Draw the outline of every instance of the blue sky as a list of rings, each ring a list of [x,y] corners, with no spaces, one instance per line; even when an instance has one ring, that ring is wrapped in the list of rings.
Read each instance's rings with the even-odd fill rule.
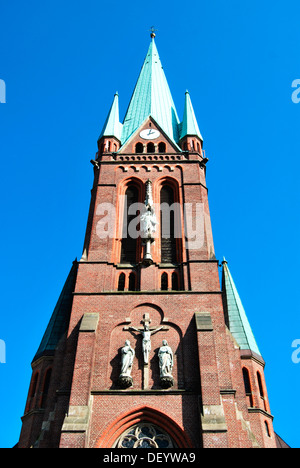
[[[300,54],[299,1],[247,1],[227,0],[143,2],[42,1],[2,2],[0,37],[0,78],[6,82],[6,104],[0,104],[1,235],[1,296],[0,337],[6,344],[6,363],[0,365],[0,447],[12,447],[18,440],[31,373],[30,364],[75,257],[81,256],[93,177],[90,161],[95,156],[97,140],[115,92],[119,92],[122,119],[150,42],[148,29],[153,25],[158,29],[156,42],[178,113],[182,119],[185,90],[189,90],[209,160],[207,167],[207,180],[216,254],[219,259],[226,258],[266,364],[265,372],[275,430],[293,447],[300,447],[298,424],[300,416],[299,394],[300,365],[292,362],[292,342],[300,337],[299,314],[299,193],[298,189],[300,104],[292,103],[292,82],[300,77]]]

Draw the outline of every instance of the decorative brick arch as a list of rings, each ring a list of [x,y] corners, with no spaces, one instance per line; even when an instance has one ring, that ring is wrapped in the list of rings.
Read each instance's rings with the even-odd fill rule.
[[[184,203],[181,184],[179,178],[164,175],[156,180],[153,185],[153,196],[154,202],[160,206],[160,199],[161,189],[165,186],[169,187],[173,190],[174,198],[174,203],[178,203],[180,206],[180,219],[176,220],[179,222],[181,233],[180,237],[176,238],[177,261],[178,263],[186,261],[185,248],[184,214],[183,209]],[[153,259],[154,257],[159,263],[161,259],[161,247],[160,226],[159,222],[158,232],[159,231],[153,250]],[[170,167],[169,165],[164,167]]]
[[[128,187],[133,186],[138,190],[139,197],[138,202],[143,203],[145,196],[145,187],[143,182],[140,178],[133,176],[127,177],[120,181],[117,188],[116,218],[116,236],[113,240],[112,256],[111,261],[116,264],[120,261],[121,246],[122,236],[121,237],[123,223],[124,199],[120,196],[124,196]],[[141,254],[141,242],[138,237],[137,244],[137,248],[140,256]],[[119,201],[122,200],[122,202]]]
[[[192,442],[186,433],[175,421],[165,414],[162,413],[155,409],[145,406],[136,409],[130,412],[123,414],[107,427],[97,441],[96,440],[95,448],[111,448],[118,438],[128,429],[133,426],[142,422],[150,423],[158,426],[169,434],[179,448],[193,448]]]

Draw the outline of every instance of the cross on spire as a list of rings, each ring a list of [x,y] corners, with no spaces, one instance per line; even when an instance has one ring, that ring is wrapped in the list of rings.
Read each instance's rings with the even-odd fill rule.
[[[153,27],[155,26],[151,26],[150,31],[151,32],[150,36],[152,39],[155,38],[156,34],[154,33],[158,30]]]

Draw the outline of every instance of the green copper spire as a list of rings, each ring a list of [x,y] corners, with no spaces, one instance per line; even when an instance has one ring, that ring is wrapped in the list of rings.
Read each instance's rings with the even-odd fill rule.
[[[222,264],[223,266],[222,287],[224,298],[226,321],[231,333],[242,350],[250,350],[260,356],[261,355],[255,339],[243,306],[237,290],[229,270],[225,257]]]
[[[114,99],[107,118],[104,125],[101,133],[98,139],[98,140],[104,136],[109,137],[115,137],[119,140],[121,141],[122,124],[120,123],[119,118],[119,99],[118,92],[116,92],[115,96],[114,94]]]
[[[180,140],[178,131],[179,121],[176,110],[166,78],[158,53],[154,39],[155,34],[151,34],[151,43],[134,90],[123,124],[121,143],[124,144],[134,132],[144,121],[150,114],[160,126],[165,133],[176,143]]]
[[[181,126],[180,138],[182,138],[187,135],[192,136],[197,136],[203,141],[202,135],[201,135],[195,115],[193,107],[191,101],[190,95],[188,91],[186,91],[185,96],[185,103],[183,120]]]

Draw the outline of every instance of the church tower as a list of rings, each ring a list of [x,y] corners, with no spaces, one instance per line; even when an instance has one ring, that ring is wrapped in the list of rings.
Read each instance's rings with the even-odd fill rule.
[[[203,147],[203,142],[189,92],[185,93],[184,113],[181,120],[178,116],[152,33],[150,45],[123,121],[119,118],[119,94],[115,93],[108,115],[98,139],[98,150],[93,163],[94,179],[82,259],[74,262],[32,364],[32,375],[18,447],[56,448],[226,448],[277,447],[264,375],[264,363],[226,260],[222,262],[222,285],[219,279],[219,262],[215,256],[208,201],[206,178],[207,159]]]

